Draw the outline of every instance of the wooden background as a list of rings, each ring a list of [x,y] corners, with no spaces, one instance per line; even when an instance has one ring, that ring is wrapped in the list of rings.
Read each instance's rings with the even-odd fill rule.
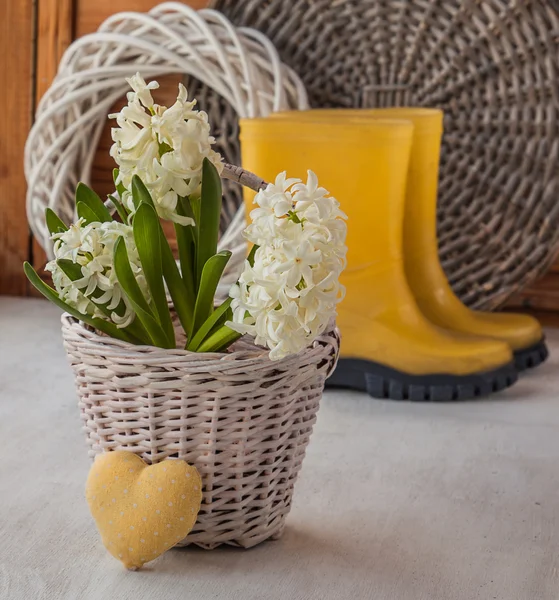
[[[94,31],[110,14],[130,10],[145,12],[157,4],[159,0],[0,0],[0,61],[4,84],[2,113],[4,118],[0,122],[0,262],[0,295],[27,295],[32,293],[22,270],[22,263],[29,259],[38,269],[45,263],[45,255],[30,233],[26,218],[25,205],[26,185],[23,170],[23,155],[26,138],[33,121],[34,109],[55,75],[61,56],[69,44],[78,37]],[[92,174],[92,186],[102,193],[111,176],[108,161],[100,158]],[[99,147],[99,156],[107,154],[110,141],[107,128]],[[207,0],[190,0],[185,2],[196,9],[207,5]]]
[[[103,20],[113,13],[127,10],[148,11],[159,0],[0,0],[0,61],[2,68],[4,87],[1,97],[3,118],[0,123],[0,258],[2,267],[0,271],[0,294],[25,295],[32,293],[22,272],[22,261],[29,260],[39,269],[44,263],[44,253],[31,236],[26,220],[25,207],[26,186],[23,171],[23,151],[26,137],[33,120],[34,108],[54,77],[59,60],[69,43],[77,37],[95,31]],[[559,310],[559,261],[551,271],[536,284],[512,300],[510,306],[522,306],[538,312],[544,319]],[[92,174],[92,185],[100,193],[107,192],[111,177],[107,151],[111,143],[108,128],[99,145],[98,159]],[[188,4],[196,8],[204,7],[208,0],[189,0]],[[168,78],[162,92],[171,84],[175,87],[176,79]]]

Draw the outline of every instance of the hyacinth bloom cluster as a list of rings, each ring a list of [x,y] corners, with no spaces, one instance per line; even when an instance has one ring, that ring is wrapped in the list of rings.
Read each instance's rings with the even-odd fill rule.
[[[151,92],[160,86],[156,81],[146,83],[139,73],[126,80],[133,90],[127,94],[128,104],[119,112],[108,116],[116,120],[118,127],[112,129],[113,144],[110,152],[119,168],[116,184],[121,189],[121,201],[132,214],[135,208],[131,192],[132,176],[139,176],[148,189],[153,199],[158,215],[162,218],[184,225],[194,225],[193,218],[180,213],[179,197],[199,195],[203,161],[205,157],[221,172],[223,167],[221,156],[211,148],[215,140],[210,134],[210,127],[206,112],[195,110],[196,100],[188,101],[186,88],[180,83],[177,101],[169,108],[155,103]]]
[[[132,226],[114,221],[86,223],[81,217],[77,222],[64,231],[53,234],[55,259],[48,262],[45,268],[52,273],[53,282],[60,298],[73,306],[82,313],[86,313],[98,318],[112,321],[119,327],[124,328],[134,320],[135,314],[131,304],[118,282],[114,268],[113,259],[115,243],[122,237],[126,246],[131,267],[143,292],[147,295],[148,291],[133,236]],[[78,277],[72,280],[67,272],[73,265],[79,267]]]
[[[53,241],[53,259],[47,264],[55,288],[48,286],[27,262],[23,268],[31,283],[47,298],[80,321],[109,336],[127,343],[173,349],[179,345],[192,352],[222,352],[246,333],[254,336],[257,344],[269,347],[272,360],[299,352],[326,329],[344,293],[338,279],[345,265],[345,215],[340,211],[338,202],[319,186],[315,175],[309,171],[307,182],[287,178],[285,172],[258,194],[245,236],[254,246],[238,282],[231,288],[230,297],[216,306],[216,291],[232,252],[217,250],[222,202],[221,174],[224,167],[220,156],[215,152],[206,113],[195,110],[195,101],[188,101],[186,89],[181,84],[177,100],[169,109],[154,102],[151,92],[159,87],[156,82],[146,83],[138,73],[127,80],[133,90],[127,96],[127,104],[116,116],[111,153],[119,167],[114,172],[115,190],[106,203],[92,190],[80,182],[76,191],[77,222],[67,225],[49,208],[44,216]],[[173,221],[179,260],[175,259],[161,221]]]
[[[343,290],[338,278],[346,263],[346,218],[337,201],[323,188],[318,186],[316,175],[309,170],[307,182],[287,178],[285,172],[278,175],[275,181],[257,194],[254,201],[259,206],[250,213],[251,223],[245,231],[245,237],[257,248],[246,262],[238,283],[231,290],[233,320],[227,324],[237,332],[253,335],[257,344],[264,345],[271,349],[270,358],[278,359],[300,351],[323,332],[336,313],[336,306],[343,297]]]
[[[68,227],[50,208],[46,210],[46,224],[51,234],[54,258],[46,267],[52,274],[54,289],[41,280],[30,264],[24,264],[24,270],[30,281],[43,295],[76,318],[107,335],[130,343],[172,348],[177,346],[176,332],[168,301],[170,295],[188,349],[195,351],[221,351],[239,335],[224,326],[230,306],[214,311],[215,290],[231,253],[217,251],[222,197],[220,174],[223,168],[221,157],[213,150],[207,115],[194,109],[195,101],[188,101],[186,89],[180,84],[177,101],[169,108],[156,104],[151,93],[159,87],[156,82],[147,83],[137,74],[127,80],[133,90],[127,96],[127,105],[115,117],[118,125],[112,132],[114,143],[111,152],[120,168],[114,171],[116,191],[106,203],[92,190],[80,182],[76,191],[77,221]],[[176,262],[160,220],[174,221],[180,261]]]

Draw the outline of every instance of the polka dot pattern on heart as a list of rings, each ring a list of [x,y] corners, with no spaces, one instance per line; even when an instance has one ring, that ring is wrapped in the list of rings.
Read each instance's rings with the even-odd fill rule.
[[[92,467],[87,483],[86,496],[103,541],[109,552],[127,567],[133,569],[140,568],[146,561],[146,555],[152,560],[187,536],[195,523],[202,497],[200,476],[195,468],[180,460],[171,459],[148,467],[136,454],[120,451],[113,451],[99,456]],[[122,456],[126,456],[126,465]]]

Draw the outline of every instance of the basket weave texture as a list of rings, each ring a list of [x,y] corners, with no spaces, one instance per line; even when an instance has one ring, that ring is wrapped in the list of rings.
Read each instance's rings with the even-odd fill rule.
[[[429,106],[444,109],[445,117],[439,188],[438,232],[440,258],[451,285],[465,303],[480,310],[496,308],[548,269],[559,249],[559,8],[558,1],[462,0],[264,0],[213,0],[211,5],[225,14],[236,26],[248,26],[264,33],[274,44],[283,62],[293,68],[304,82],[312,107]],[[213,123],[224,110],[218,107],[208,113]],[[201,106],[209,105],[200,89],[196,92]]]
[[[338,356],[339,336],[334,324],[302,353],[272,362],[266,350],[241,339],[225,354],[192,352],[131,345],[96,333],[65,313],[61,318],[64,343],[75,377],[81,414],[91,457],[111,449],[134,452],[150,464],[169,458],[183,459],[199,470],[203,484],[203,499],[196,525],[180,545],[194,544],[206,548],[227,544],[248,548],[266,539],[281,535],[291,503],[293,489],[315,421],[325,379],[334,368]]]

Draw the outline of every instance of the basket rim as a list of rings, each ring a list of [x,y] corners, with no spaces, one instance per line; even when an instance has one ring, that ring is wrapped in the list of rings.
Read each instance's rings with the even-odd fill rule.
[[[255,345],[249,336],[243,336],[236,344],[242,343],[248,349],[240,349],[225,353],[209,352],[199,353],[186,350],[181,348],[169,349],[148,345],[136,345],[101,334],[94,330],[87,327],[80,321],[65,311],[61,316],[63,338],[65,343],[69,342],[67,335],[70,331],[80,337],[85,342],[108,351],[106,355],[118,356],[122,358],[127,357],[137,362],[139,358],[144,362],[148,362],[152,359],[172,359],[174,363],[183,363],[184,368],[194,364],[199,368],[202,364],[206,367],[213,365],[223,367],[225,363],[239,365],[239,363],[246,365],[266,362],[273,366],[284,368],[291,362],[298,362],[302,359],[308,359],[311,352],[315,352],[321,348],[325,349],[324,345],[320,347],[319,342],[328,338],[334,338],[339,335],[336,325],[335,320],[331,321],[322,334],[316,337],[307,347],[296,354],[290,355],[278,360],[270,360],[269,355],[269,349],[264,347]],[[329,349],[328,354],[332,353]]]

